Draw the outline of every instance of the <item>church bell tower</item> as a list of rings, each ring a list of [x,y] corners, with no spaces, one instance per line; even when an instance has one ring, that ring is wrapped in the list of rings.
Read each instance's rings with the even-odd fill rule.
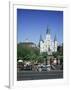
[[[46,35],[46,40],[49,40],[50,42],[50,32],[49,28],[47,28]]]

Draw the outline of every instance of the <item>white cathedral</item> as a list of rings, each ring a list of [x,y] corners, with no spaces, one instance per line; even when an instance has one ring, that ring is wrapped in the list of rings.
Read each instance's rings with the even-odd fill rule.
[[[57,52],[57,48],[58,44],[56,37],[56,34],[55,36],[53,41],[52,41],[50,33],[50,30],[47,28],[45,39],[44,41],[42,38],[42,36],[40,36],[40,43],[39,41],[40,47],[40,53],[45,52],[46,52],[50,55],[52,55],[52,52]]]

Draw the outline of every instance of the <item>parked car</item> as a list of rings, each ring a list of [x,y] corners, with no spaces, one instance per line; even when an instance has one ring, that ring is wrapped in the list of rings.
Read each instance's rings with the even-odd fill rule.
[[[32,65],[30,65],[26,64],[25,66],[24,64],[24,70],[32,70]]]
[[[38,64],[37,71],[41,72],[42,71],[50,71],[51,70],[51,66],[49,65],[45,65],[41,64],[43,65],[39,65]]]

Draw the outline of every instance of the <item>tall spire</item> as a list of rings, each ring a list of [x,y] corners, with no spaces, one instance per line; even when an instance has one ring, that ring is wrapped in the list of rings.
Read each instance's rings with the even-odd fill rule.
[[[47,26],[46,34],[50,34],[50,30]]]
[[[43,41],[41,34],[40,36],[40,41]]]
[[[54,41],[57,41],[57,38],[55,33]]]

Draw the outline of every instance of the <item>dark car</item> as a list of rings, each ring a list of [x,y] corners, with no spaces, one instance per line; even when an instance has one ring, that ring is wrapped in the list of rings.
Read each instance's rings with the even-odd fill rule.
[[[25,66],[24,64],[24,70],[32,70],[32,65],[30,65],[26,64]]]
[[[37,69],[39,72],[44,71],[50,71],[51,70],[51,66],[49,65],[38,65]]]

